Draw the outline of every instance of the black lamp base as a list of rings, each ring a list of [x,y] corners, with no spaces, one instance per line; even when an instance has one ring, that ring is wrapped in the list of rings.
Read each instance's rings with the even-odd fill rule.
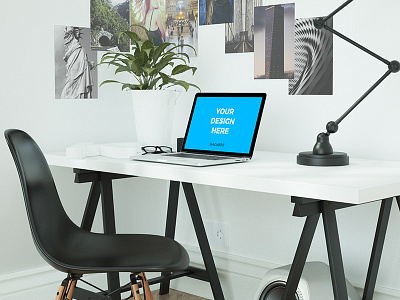
[[[297,164],[301,165],[312,166],[344,166],[349,164],[349,158],[347,154],[343,152],[334,152],[331,154],[321,155],[323,154],[315,154],[314,155],[312,151],[309,151],[305,152],[300,152],[297,157]]]

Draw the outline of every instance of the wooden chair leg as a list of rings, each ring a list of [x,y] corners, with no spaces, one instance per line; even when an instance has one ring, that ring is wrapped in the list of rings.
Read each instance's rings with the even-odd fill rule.
[[[66,300],[72,300],[72,298],[75,286],[76,286],[77,280],[78,279],[71,279],[69,282],[67,290],[68,291],[67,298]]]
[[[151,292],[146,276],[144,272],[143,272],[138,275],[142,278],[141,279],[142,285],[144,292],[146,296],[146,300],[154,300],[152,296]]]
[[[55,300],[72,300],[72,298],[75,286],[76,286],[77,278],[73,278],[75,277],[69,275],[66,279],[64,279],[59,287]]]
[[[131,277],[131,286],[132,296],[134,300],[141,300],[139,288],[137,283],[136,274],[131,274],[130,279]]]
[[[66,290],[66,286],[67,284],[66,282],[64,286],[64,283],[65,279],[60,285],[58,289],[57,294],[55,300],[60,300],[64,299]]]

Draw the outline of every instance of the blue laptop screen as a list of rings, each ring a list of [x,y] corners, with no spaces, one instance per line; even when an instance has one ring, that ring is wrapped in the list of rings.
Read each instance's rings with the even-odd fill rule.
[[[185,150],[193,150],[210,151],[249,154],[252,146],[253,138],[259,118],[259,112],[262,111],[263,100],[262,96],[253,96],[227,97],[219,96],[213,97],[207,96],[205,97],[200,94],[197,98],[193,109],[189,127],[187,131],[186,139],[184,147]]]

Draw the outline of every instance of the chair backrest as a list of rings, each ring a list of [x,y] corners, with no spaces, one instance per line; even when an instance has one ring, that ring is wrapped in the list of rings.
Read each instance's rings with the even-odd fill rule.
[[[36,246],[39,252],[45,260],[55,268],[60,269],[60,264],[56,257],[63,245],[63,233],[67,234],[77,227],[70,219],[67,215],[62,205],[50,170],[46,160],[41,150],[34,140],[25,132],[15,129],[10,129],[5,131],[5,137],[13,157],[19,176],[25,201],[25,204],[32,235]]]

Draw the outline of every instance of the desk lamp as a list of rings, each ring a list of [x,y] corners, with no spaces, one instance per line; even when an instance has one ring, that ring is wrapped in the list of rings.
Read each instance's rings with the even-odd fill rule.
[[[388,68],[384,75],[363,94],[346,112],[335,121],[331,121],[327,123],[326,128],[327,132],[318,134],[316,143],[314,146],[313,151],[300,152],[297,157],[297,163],[301,165],[316,166],[343,166],[349,164],[349,158],[347,154],[343,152],[334,152],[329,140],[329,135],[338,131],[338,126],[343,119],[356,107],[385,79],[392,73],[397,73],[400,68],[400,63],[397,61],[389,61],[371,51],[347,37],[331,28],[327,25],[327,21],[337,13],[353,1],[354,0],[348,0],[326,17],[319,17],[314,20],[314,26],[320,30],[324,29],[329,31],[379,60],[386,64]]]

